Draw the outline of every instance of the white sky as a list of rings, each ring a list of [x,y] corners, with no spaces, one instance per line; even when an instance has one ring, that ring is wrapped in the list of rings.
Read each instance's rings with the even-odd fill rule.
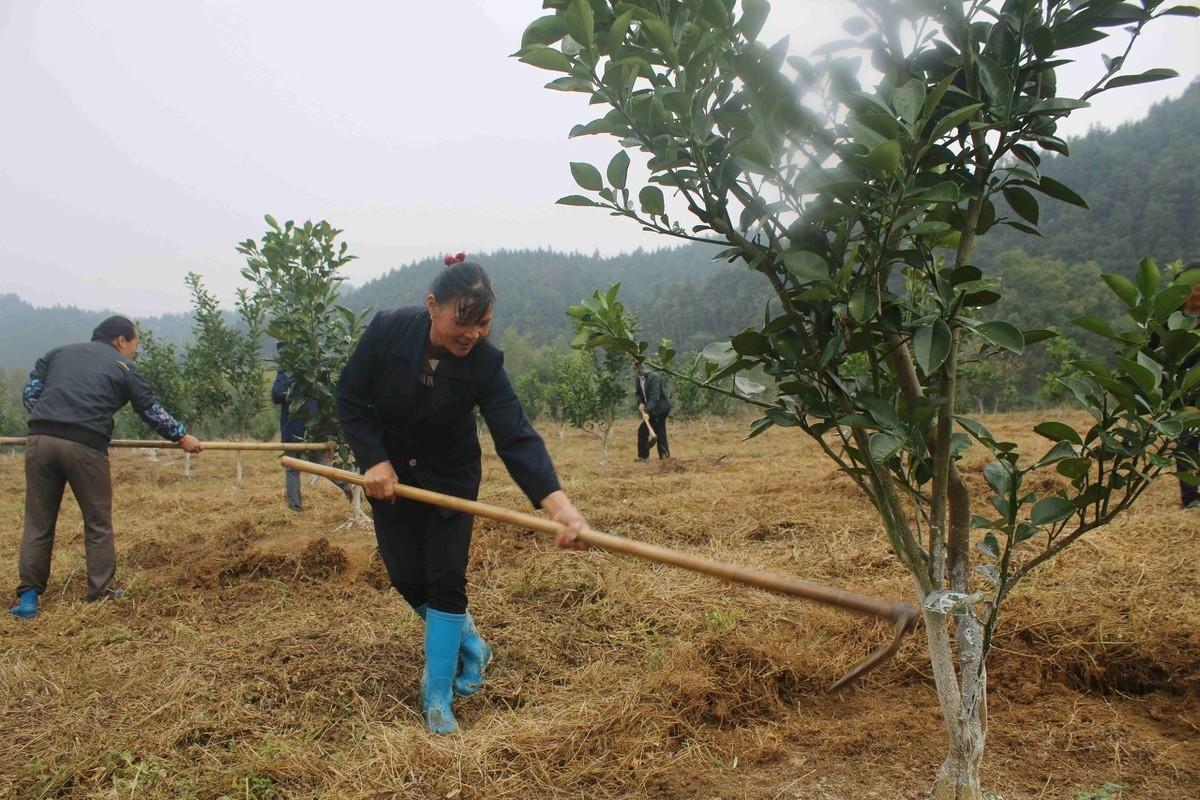
[[[345,273],[358,284],[412,260],[445,252],[545,246],[609,254],[665,242],[601,211],[555,206],[557,197],[576,192],[567,162],[588,160],[602,167],[619,146],[611,137],[566,138],[571,125],[599,116],[582,95],[547,91],[540,87],[557,75],[509,59],[526,24],[542,13],[540,0],[438,0],[434,2],[201,0],[184,3],[155,0],[0,0],[0,293],[15,292],[36,305],[69,304],[146,315],[188,308],[183,276],[193,269],[228,303],[241,280],[237,241],[262,236],[264,212],[282,219],[326,218],[346,231],[344,238],[358,258]],[[1196,20],[1173,18],[1151,29],[1130,60],[1131,72],[1162,65],[1180,71],[1182,78],[1108,93],[1063,128],[1071,135],[1141,117],[1155,101],[1179,95],[1200,70],[1200,27]],[[846,0],[776,0],[765,37],[791,36],[796,54],[842,36],[839,23],[852,12]],[[1073,73],[1093,74],[1101,50],[1094,46],[1069,52],[1089,69],[1070,68],[1059,81],[1062,96],[1083,89]]]

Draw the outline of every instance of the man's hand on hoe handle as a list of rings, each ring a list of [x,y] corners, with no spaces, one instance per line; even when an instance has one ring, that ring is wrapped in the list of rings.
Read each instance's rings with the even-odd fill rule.
[[[587,549],[588,545],[577,538],[578,532],[591,529],[584,517],[572,503],[564,491],[558,490],[543,498],[540,505],[551,517],[555,521],[566,527],[556,534],[556,543],[560,548],[580,550]]]
[[[395,485],[398,481],[398,476],[389,460],[384,460],[368,468],[363,475],[365,493],[369,498],[389,501],[395,498]]]
[[[178,443],[185,452],[191,454],[197,454],[202,452],[204,448],[202,442],[194,436],[190,434],[186,434],[178,440]]]

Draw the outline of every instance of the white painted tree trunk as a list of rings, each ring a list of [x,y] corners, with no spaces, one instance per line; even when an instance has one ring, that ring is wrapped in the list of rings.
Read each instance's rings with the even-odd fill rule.
[[[947,732],[948,751],[929,796],[931,800],[982,800],[980,770],[986,735],[986,671],[978,671],[982,645],[982,636],[979,624],[966,614],[955,617],[959,656],[957,671],[949,631],[951,616],[925,609],[923,613],[935,684]]]
[[[191,477],[191,454],[185,452],[184,456],[185,466],[185,477]]]
[[[235,457],[237,476],[237,481],[240,485],[243,481],[244,473],[243,469],[242,452],[236,450]]]

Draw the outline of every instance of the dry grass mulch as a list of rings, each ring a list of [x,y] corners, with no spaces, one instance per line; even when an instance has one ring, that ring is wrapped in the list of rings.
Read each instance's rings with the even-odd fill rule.
[[[592,798],[774,798],[797,800],[922,797],[943,754],[944,738],[921,633],[908,639],[897,658],[852,690],[828,696],[823,687],[887,636],[884,627],[839,612],[604,553],[566,553],[533,533],[478,520],[469,579],[473,614],[497,653],[485,690],[455,706],[464,733],[439,739],[424,733],[418,710],[422,628],[388,584],[367,529],[336,530],[348,514],[340,493],[329,484],[304,485],[306,512],[293,515],[282,501],[282,476],[270,455],[248,454],[246,484],[235,485],[232,456],[213,452],[193,460],[193,478],[184,478],[180,459],[124,451],[114,455],[116,526],[125,602],[85,605],[80,515],[68,496],[44,612],[30,625],[0,614],[0,798]],[[1005,800],[1028,798],[1177,798],[1200,796],[1200,517],[1176,509],[1175,486],[1162,480],[1133,512],[1037,572],[1008,604],[993,654],[985,784]],[[781,431],[741,444],[744,424],[672,426],[673,464],[633,464],[633,426],[627,422],[614,433],[614,464],[599,464],[598,440],[577,432],[546,437],[566,487],[595,528],[887,597],[911,600],[912,588],[865,500],[799,435]],[[22,460],[0,454],[0,582],[15,583],[23,497]],[[486,455],[483,500],[523,510],[527,505],[494,455]],[[1001,415],[987,424],[1031,449],[1042,448],[1031,416]],[[969,454],[963,469],[978,473],[983,457]]]

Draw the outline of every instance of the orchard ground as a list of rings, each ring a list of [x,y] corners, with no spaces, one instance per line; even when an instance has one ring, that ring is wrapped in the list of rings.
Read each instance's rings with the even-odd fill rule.
[[[907,639],[897,657],[851,690],[826,695],[824,687],[888,635],[884,627],[841,612],[599,552],[567,553],[529,532],[478,520],[469,577],[472,611],[497,654],[484,690],[455,706],[463,734],[436,738],[425,733],[417,707],[423,630],[385,578],[369,529],[334,530],[347,518],[348,506],[334,486],[305,484],[305,513],[288,512],[273,455],[246,454],[246,483],[235,485],[233,455],[213,452],[195,459],[190,480],[178,455],[119,451],[112,456],[121,602],[85,605],[81,521],[72,497],[64,502],[52,579],[35,623],[0,618],[0,797],[23,798],[641,798],[920,799],[943,755],[944,737],[921,631]],[[985,787],[1005,798],[1180,798],[1200,795],[1200,514],[1178,510],[1174,481],[1161,480],[1133,512],[1038,571],[1007,605],[992,658]],[[744,444],[745,421],[671,426],[674,462],[635,464],[633,421],[618,421],[611,464],[599,464],[599,441],[584,432],[543,430],[567,489],[597,529],[911,603],[913,589],[867,503],[800,433],[778,430]],[[21,454],[0,455],[0,584],[15,585],[24,485]],[[485,438],[484,502],[527,508]],[[989,427],[1039,454],[1050,445],[1029,431],[1041,414],[987,417]],[[983,455],[975,448],[964,461],[973,488],[982,488]]]

